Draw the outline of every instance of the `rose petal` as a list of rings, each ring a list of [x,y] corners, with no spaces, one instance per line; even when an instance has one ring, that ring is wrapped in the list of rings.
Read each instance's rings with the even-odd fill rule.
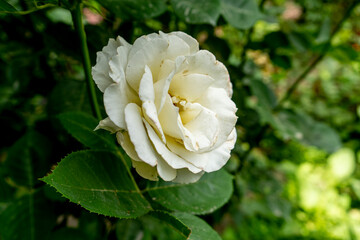
[[[185,60],[185,56],[180,56],[175,59],[175,62],[170,60],[166,60],[162,63],[159,74],[159,80],[154,84],[155,94],[155,102],[158,112],[161,112],[162,109],[167,95],[168,95],[169,88],[174,75],[178,72],[182,70],[183,66],[182,66]]]
[[[156,134],[149,124],[145,121],[144,121],[148,134],[158,154],[164,159],[166,163],[172,167],[174,169],[188,168],[191,172],[196,173],[197,173],[203,170],[201,169],[200,169],[191,164],[178,156],[170,151],[166,146],[160,139]]]
[[[121,46],[125,46],[127,48],[131,48],[132,46],[132,45],[128,43],[125,39],[120,36],[118,36],[116,40],[119,44],[120,43]]]
[[[146,119],[157,132],[158,135],[161,136],[163,142],[166,142],[165,136],[158,118],[157,111],[154,101],[155,100],[155,96],[152,76],[150,68],[147,66],[145,66],[145,72],[141,80],[139,88],[139,96],[142,102],[142,107],[145,119]]]
[[[124,119],[124,110],[127,104],[128,104],[128,100],[125,87],[123,82],[118,82],[120,83],[114,83],[107,87],[104,93],[104,103],[106,112],[112,122],[119,127],[123,129],[126,129],[126,125]]]
[[[139,158],[134,146],[131,141],[129,136],[127,132],[118,132],[117,137],[118,141],[129,157],[133,160],[132,163],[133,167],[135,167],[138,173],[143,177],[152,180],[157,180],[157,170],[160,177],[166,181],[172,181],[176,176],[176,170],[172,168],[159,156],[157,158],[157,167],[152,167],[146,163],[145,163]],[[152,128],[149,126],[148,124],[149,128]]]
[[[179,112],[179,108],[173,105],[172,101],[169,94],[167,94],[165,102],[162,110],[159,115],[159,119],[163,130],[165,134],[169,136],[182,141],[188,150],[193,151],[198,151],[199,147],[196,144],[196,139],[188,129],[183,126]]]
[[[190,47],[183,39],[178,37],[175,35],[166,34],[160,31],[160,36],[168,41],[169,45],[168,49],[167,49],[165,58],[167,59],[174,60],[176,57],[181,56],[185,56],[190,54]]]
[[[186,99],[188,101],[193,101],[200,97],[204,92],[215,80],[208,75],[195,73],[187,74],[186,69],[184,72],[176,74],[173,78],[170,85],[169,92],[172,96],[176,96],[182,99]]]
[[[179,108],[175,107],[172,103],[170,96],[167,93],[163,108],[162,109],[158,116],[159,116],[159,120],[163,130],[165,134],[174,138],[178,139],[182,139],[185,137],[184,136],[181,125],[182,125],[181,120],[179,113]]]
[[[168,165],[163,159],[159,158],[158,160],[157,169],[159,175],[163,180],[167,181],[171,181],[176,177],[177,173],[177,171]]]
[[[127,58],[129,50],[129,49],[123,46],[121,46],[117,48],[117,54],[113,56],[109,62],[110,70],[109,76],[111,77],[114,82],[125,81],[126,81],[125,74],[125,68],[127,64]]]
[[[227,140],[222,145],[215,149],[211,151],[202,153],[197,153],[191,152],[184,148],[182,145],[171,139],[168,139],[167,144],[168,148],[174,153],[196,166],[196,167],[201,168],[206,172],[211,172],[216,171],[223,167],[226,163],[230,157],[230,152],[234,145],[236,141],[236,132],[234,128]]]
[[[195,174],[186,169],[180,169],[178,170],[177,171],[177,175],[173,182],[185,184],[193,183],[198,181],[204,173],[204,171],[202,171],[198,173]]]
[[[131,45],[126,42],[123,38],[119,37],[118,36],[117,40],[111,39],[109,39],[108,45],[103,48],[101,52],[97,52],[97,57],[96,64],[92,69],[92,74],[93,78],[99,89],[103,92],[104,92],[107,87],[111,84],[113,83],[113,81],[110,77],[109,75],[110,69],[109,62],[112,57],[117,54],[117,53],[116,49],[121,46],[125,46],[123,47],[128,50],[129,49]]]
[[[128,64],[125,71],[127,80],[130,86],[136,91],[138,91],[141,78],[144,72],[145,65],[148,65],[151,70],[153,77],[158,75],[160,68],[161,61],[164,59],[165,53],[168,46],[168,42],[160,37],[154,38],[150,38],[145,36],[136,40],[129,53]],[[140,42],[139,39],[143,39]]]
[[[117,132],[116,136],[117,138],[118,143],[119,143],[129,157],[133,160],[142,162],[142,161],[138,156],[135,150],[135,148],[131,141],[128,133],[126,132]]]
[[[190,54],[193,54],[199,51],[199,44],[196,39],[195,39],[189,35],[183,32],[178,31],[176,32],[172,32],[167,35],[174,35],[180,38],[186,42],[190,48]]]
[[[225,66],[221,62],[217,61],[213,54],[206,50],[200,50],[194,54],[186,57],[186,61],[183,65],[183,70],[181,71],[187,70],[188,74],[193,73],[208,75],[214,79],[212,86],[225,89],[230,98],[232,94],[232,83],[231,85],[229,74]]]
[[[109,85],[113,83],[112,79],[109,77],[108,73],[109,69],[108,60],[104,53],[102,52],[97,52],[97,54],[96,65],[92,67],[92,76],[96,84],[100,90],[100,91],[104,92],[104,91]]]
[[[209,109],[205,108],[199,104],[188,104],[195,106],[199,109],[199,113],[197,116],[183,126],[193,135],[191,136],[195,141],[195,149],[198,152],[205,151],[209,149],[214,145],[217,140],[217,138],[219,131],[219,125],[220,125],[215,113]],[[192,145],[191,148],[192,150],[194,148]],[[186,112],[186,110],[183,111]]]
[[[220,88],[209,87],[208,90],[196,101],[202,106],[207,108],[216,113],[219,124],[220,129],[219,130],[218,138],[216,144],[212,147],[216,148],[225,142],[233,129],[236,123],[237,119],[236,113],[237,109],[234,103],[228,96],[224,89]]]
[[[139,175],[144,178],[147,179],[154,181],[158,181],[157,172],[157,168],[155,167],[153,167],[143,162],[132,161],[132,165],[136,170]]]
[[[110,119],[111,118],[106,118],[102,120],[101,120],[97,126],[94,130],[95,131],[99,129],[103,129],[112,132],[110,133],[114,133],[120,130],[122,128],[120,128],[113,123]]]
[[[129,103],[125,108],[125,120],[129,135],[131,141],[135,147],[135,151],[141,160],[154,167],[157,163],[157,154],[154,149],[147,135],[145,128],[143,124],[141,113],[141,109],[137,105],[133,103]]]
[[[140,99],[142,102],[149,101],[153,102],[155,98],[155,96],[153,84],[153,79],[152,74],[150,69],[146,64],[145,67],[144,73],[141,79],[139,87],[139,95]]]

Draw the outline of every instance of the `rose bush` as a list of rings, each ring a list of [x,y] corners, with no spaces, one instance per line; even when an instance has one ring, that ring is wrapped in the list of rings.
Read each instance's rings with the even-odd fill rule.
[[[99,88],[104,94],[104,105],[108,117],[101,121],[97,127],[116,133],[117,140],[132,160],[132,165],[142,177],[152,180],[157,180],[159,175],[163,180],[185,183],[195,182],[206,172],[216,171],[223,167],[230,157],[230,152],[236,142],[236,134],[235,125],[237,118],[235,113],[237,109],[231,98],[232,94],[232,87],[227,69],[223,64],[216,60],[213,54],[205,50],[199,50],[198,42],[190,36],[182,32],[172,32],[168,34],[162,32],[139,37],[132,46],[119,36],[116,40],[110,39],[107,46],[97,53],[97,62],[92,71],[93,78]]]

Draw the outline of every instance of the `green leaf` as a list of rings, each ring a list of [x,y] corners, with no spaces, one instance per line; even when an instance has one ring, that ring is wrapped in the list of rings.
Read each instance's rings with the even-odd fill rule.
[[[137,236],[142,233],[142,225],[139,221],[132,219],[120,219],[116,224],[115,232],[118,240],[130,240],[137,239]]]
[[[38,10],[46,8],[51,7],[57,6],[58,2],[57,0],[42,0],[44,1],[38,0],[34,0],[31,2],[33,6],[33,8],[30,7],[29,10],[23,11],[18,11],[15,7],[10,4],[5,0],[0,0],[0,14],[2,13],[21,14],[28,14]]]
[[[79,112],[69,112],[58,115],[58,117],[61,123],[68,132],[81,143],[90,148],[97,149],[111,149],[115,150],[118,148],[114,141],[114,136],[109,134],[108,132],[101,132],[104,130],[93,131],[98,124],[98,120],[91,116],[85,113]]]
[[[62,228],[58,230],[57,230],[51,234],[51,238],[48,239],[55,240],[65,240],[63,239],[70,240],[81,240],[88,239],[86,235],[81,231],[79,229],[67,228]]]
[[[291,58],[290,57],[286,55],[274,54],[270,54],[270,58],[273,63],[278,66],[284,69],[290,69],[292,64]]]
[[[257,103],[256,108],[259,113],[260,116],[263,123],[266,122],[275,124],[272,112],[274,108],[277,104],[277,100],[275,95],[273,91],[269,88],[269,86],[259,80],[253,79],[249,81],[250,89],[253,95],[256,96],[258,102]]]
[[[10,149],[7,157],[5,161],[5,167],[7,170],[7,174],[17,185],[25,186],[30,188],[34,186],[38,180],[37,179],[45,174],[48,168],[48,159],[50,155],[51,151],[51,147],[50,142],[46,137],[34,131],[29,131],[14,144]]]
[[[359,198],[360,200],[360,180],[354,178],[353,177],[350,181],[352,189],[354,192],[358,200]]]
[[[257,20],[259,20],[261,16],[258,6],[255,0],[221,0],[221,13],[227,22],[233,26],[239,29],[247,29],[253,26]]]
[[[182,222],[180,220],[169,213],[162,211],[153,211],[149,213],[149,215],[158,219],[162,221],[163,223],[171,226],[179,232],[184,238],[184,239],[188,239],[189,236],[191,232],[191,229]]]
[[[17,12],[16,8],[10,4],[5,0],[0,0],[0,13],[5,12]]]
[[[194,24],[198,24],[207,23],[215,26],[218,18],[220,14],[220,0],[199,0],[195,1],[191,0],[172,0],[171,3],[174,10],[177,15],[183,20],[188,23]]]
[[[51,174],[43,178],[42,180],[54,187],[61,193],[71,201],[79,204],[90,211],[108,216],[123,218],[137,217],[146,214],[151,208],[149,204],[142,195],[136,184],[126,170],[126,168],[119,157],[113,153],[105,151],[95,150],[88,150],[86,151],[76,152],[69,155],[62,160]]]
[[[309,38],[306,33],[307,32],[298,32],[292,31],[294,32],[287,33],[287,37],[289,41],[290,44],[299,52],[304,52],[308,50],[311,46],[311,44]]]
[[[360,52],[358,51],[354,48],[346,44],[343,44],[332,47],[329,51],[329,55],[336,59],[343,64],[348,64],[352,61],[358,61],[359,58],[360,60]]]
[[[252,94],[256,96],[258,100],[258,104],[268,109],[273,109],[277,104],[277,100],[275,95],[274,92],[270,89],[268,85],[261,81],[260,80],[252,79],[250,82],[250,88],[252,92]]]
[[[342,144],[340,138],[338,134],[334,129],[323,123],[315,121],[312,117],[304,113],[298,111],[282,110],[275,115],[276,122],[273,126],[279,131],[283,139],[292,139],[300,142],[304,144],[314,146],[319,148],[330,153],[334,152],[340,148]]]
[[[53,210],[48,202],[47,203],[40,192],[25,195],[21,198],[7,206],[5,210],[0,215],[0,239],[5,240],[24,240],[22,239],[37,240],[48,239],[48,236],[52,228],[55,224],[55,217],[53,214]]]
[[[160,181],[155,183],[151,183],[150,187],[147,190],[154,201],[169,209],[196,214],[204,214],[212,212],[224,205],[229,199],[233,191],[232,176],[224,170],[220,170],[215,172],[206,174],[197,182],[190,184],[177,184],[169,182]]]
[[[287,36],[284,32],[280,31],[275,31],[277,32],[272,32],[264,36],[264,44],[269,48],[274,50],[278,48],[286,48],[289,46],[289,42]]]
[[[177,212],[172,214],[176,217],[187,226],[191,229],[191,233],[189,238],[187,239],[192,240],[204,240],[202,239],[211,240],[221,240],[221,238],[216,231],[209,226],[205,221],[193,215],[186,213]]]
[[[63,112],[74,111],[82,111],[86,112],[91,113],[91,109],[90,102],[87,90],[85,81],[73,80],[62,80],[54,87],[51,93],[49,98],[48,109],[51,115],[56,115]],[[46,33],[48,34],[46,42],[52,50],[57,52],[60,54],[70,50],[71,52],[71,47],[66,48],[65,39],[61,39],[62,36],[52,39],[53,38],[51,33]],[[66,32],[62,28],[61,33]],[[67,34],[71,34],[68,31]],[[60,29],[56,29],[59,31]]]
[[[331,33],[331,21],[330,17],[326,17],[323,22],[320,28],[319,33],[315,41],[318,44],[325,43],[329,41]]]
[[[0,199],[0,203],[2,202],[6,202],[10,201],[13,197],[14,191],[15,189],[11,187],[10,186],[5,180],[5,171],[3,172],[5,169],[3,165],[4,164],[0,164]]]
[[[152,18],[160,15],[166,11],[167,7],[166,0],[135,0],[137,1],[131,0],[102,0],[101,3],[102,5],[117,16],[123,19],[129,19],[140,20]]]
[[[343,148],[329,156],[328,161],[327,159],[328,164],[331,174],[332,178],[339,180],[343,180],[349,178],[354,172],[356,165],[356,163],[355,154],[353,150],[349,148]]]
[[[81,230],[85,235],[87,240],[97,240],[101,239],[105,229],[105,226],[103,217],[97,214],[90,213],[86,211],[83,211],[79,219],[79,230]]]

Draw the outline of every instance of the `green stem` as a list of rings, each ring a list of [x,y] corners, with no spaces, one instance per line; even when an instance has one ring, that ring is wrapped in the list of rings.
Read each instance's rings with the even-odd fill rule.
[[[99,106],[97,101],[96,90],[94,82],[92,79],[91,72],[91,64],[89,54],[84,26],[82,20],[82,3],[77,1],[75,9],[72,9],[71,12],[75,30],[77,32],[81,48],[82,58],[85,75],[88,91],[91,102],[92,109],[94,116],[96,116],[98,120],[101,120],[102,118]]]
[[[133,175],[132,174],[130,168],[131,170],[131,166],[128,165],[126,160],[124,156],[120,150],[117,150],[116,153],[120,158],[124,165],[128,174],[136,189],[136,191],[140,193],[141,191],[138,186]]]
[[[275,109],[279,109],[286,100],[288,100],[293,93],[296,89],[297,87],[306,77],[317,65],[323,58],[327,53],[331,46],[331,42],[336,33],[340,30],[342,25],[345,21],[351,14],[351,13],[355,7],[359,2],[357,0],[351,3],[351,4],[346,11],[342,19],[338,22],[336,26],[334,27],[329,39],[324,46],[322,52],[314,58],[311,62],[304,70],[294,81],[287,91],[283,98],[280,100],[278,105]]]

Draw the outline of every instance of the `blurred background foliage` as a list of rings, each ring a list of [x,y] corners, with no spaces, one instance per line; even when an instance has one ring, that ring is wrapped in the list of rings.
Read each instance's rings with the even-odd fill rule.
[[[234,177],[234,195],[224,207],[211,214],[201,217],[226,240],[241,239],[360,239],[360,22],[360,8],[357,1],[327,0],[199,0],[195,1],[185,0],[105,0],[101,1],[87,0],[83,12],[91,60],[95,63],[96,53],[112,38],[120,35],[131,43],[141,35],[159,31],[169,32],[178,30],[186,32],[198,40],[202,49],[207,49],[228,67],[234,88],[234,99],[238,108],[238,141],[226,168]],[[0,122],[3,127],[0,150],[0,239],[58,239],[178,239],[177,233],[148,216],[133,220],[119,220],[90,213],[75,204],[69,202],[39,180],[66,154],[84,147],[70,137],[60,124],[57,115],[64,112],[77,111],[92,113],[85,84],[80,51],[69,10],[74,1],[0,0]]]

